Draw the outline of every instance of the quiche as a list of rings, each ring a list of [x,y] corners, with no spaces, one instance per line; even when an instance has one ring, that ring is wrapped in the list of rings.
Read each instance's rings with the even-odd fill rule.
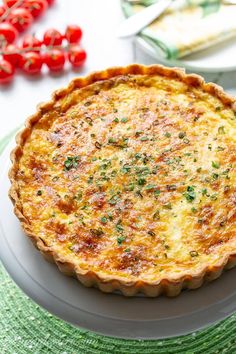
[[[95,286],[105,292],[119,291],[126,296],[132,296],[140,292],[153,297],[163,294],[176,297],[184,288],[194,289],[220,276],[223,270],[236,266],[236,101],[215,84],[207,83],[198,75],[187,75],[183,70],[155,65],[147,67],[135,64],[127,67],[117,67],[74,79],[66,88],[56,91],[49,102],[39,106],[36,113],[27,120],[24,129],[17,136],[17,146],[11,154],[12,166],[9,174],[11,182],[10,196],[23,229],[47,260],[55,262],[63,273],[74,276],[86,286]]]

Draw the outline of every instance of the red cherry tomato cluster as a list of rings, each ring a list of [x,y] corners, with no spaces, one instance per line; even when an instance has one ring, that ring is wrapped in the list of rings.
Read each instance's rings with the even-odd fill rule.
[[[3,0],[3,6],[0,6],[0,47],[7,44],[11,43],[17,38],[18,34],[28,29],[35,19],[41,16],[46,10],[48,6],[52,5],[53,1],[45,0]]]
[[[9,44],[3,47],[2,52],[2,59],[0,59],[0,83],[8,83],[13,79],[15,68],[19,68],[23,72],[27,74],[40,74],[43,65],[46,65],[49,71],[56,72],[63,70],[66,60],[70,62],[73,67],[77,68],[83,65],[87,56],[86,51],[80,47],[79,43],[82,37],[82,31],[80,27],[76,25],[68,25],[64,34],[53,28],[46,31],[43,36],[43,39],[41,40],[34,36],[28,34],[24,36],[20,45],[13,44],[15,38],[12,33],[7,33],[6,35],[8,23],[3,22],[0,26],[0,36],[1,34],[1,25],[5,25],[4,33],[4,37],[8,39]],[[12,6],[13,1],[9,2]]]
[[[9,83],[13,79],[15,68],[19,68],[23,72],[29,74],[39,74],[44,63],[50,71],[59,71],[63,69],[67,58],[73,67],[80,67],[86,61],[86,52],[78,44],[82,37],[82,31],[80,27],[76,25],[68,25],[64,34],[53,28],[49,29],[45,32],[42,41],[34,36],[29,34],[24,37],[20,45],[14,44],[19,34],[29,28],[32,22],[43,14],[54,2],[54,0],[3,0],[3,4],[0,8],[0,83]],[[66,45],[62,44],[66,42]]]

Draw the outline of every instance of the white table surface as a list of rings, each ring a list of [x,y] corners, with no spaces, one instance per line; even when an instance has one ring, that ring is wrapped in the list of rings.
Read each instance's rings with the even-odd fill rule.
[[[24,121],[30,114],[34,113],[36,104],[43,101],[48,100],[52,91],[67,84],[73,78],[79,75],[84,75],[92,71],[102,69],[110,66],[125,65],[135,62],[146,64],[156,63],[155,59],[149,57],[133,43],[131,39],[124,40],[116,38],[116,30],[123,17],[119,0],[56,0],[55,5],[48,10],[46,14],[29,29],[28,33],[35,33],[39,38],[46,29],[53,27],[63,30],[67,24],[71,24],[75,23],[80,25],[84,31],[84,35],[82,43],[88,54],[88,59],[86,65],[78,72],[74,72],[68,65],[62,74],[56,75],[50,75],[44,71],[43,75],[35,78],[17,74],[15,79],[12,85],[4,87],[0,85],[0,104],[1,112],[0,116],[1,122],[0,138],[6,134]],[[204,74],[206,80],[216,82],[223,86],[229,93],[236,94],[236,72],[228,72],[230,73],[208,74]]]

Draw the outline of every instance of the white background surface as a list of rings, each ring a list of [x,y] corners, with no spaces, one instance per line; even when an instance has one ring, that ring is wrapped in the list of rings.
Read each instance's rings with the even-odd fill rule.
[[[84,75],[92,71],[116,65],[126,65],[135,62],[146,64],[154,63],[155,59],[149,57],[137,47],[130,39],[124,40],[118,39],[115,34],[119,23],[123,20],[123,16],[120,6],[119,0],[56,0],[55,5],[48,10],[42,18],[31,26],[28,32],[33,33],[40,37],[47,28],[54,27],[64,30],[67,24],[73,23],[80,24],[84,31],[84,35],[82,44],[88,53],[88,59],[84,68],[78,72],[73,72],[68,66],[63,73],[55,76],[53,76],[45,72],[43,75],[35,78],[27,77],[18,73],[12,85],[6,87],[0,86],[0,117],[1,121],[0,138],[18,125],[23,123],[30,114],[34,113],[36,104],[43,101],[48,100],[52,91],[67,84],[69,80],[79,75]],[[219,82],[227,91],[236,94],[236,71],[224,74],[204,74],[207,80]]]

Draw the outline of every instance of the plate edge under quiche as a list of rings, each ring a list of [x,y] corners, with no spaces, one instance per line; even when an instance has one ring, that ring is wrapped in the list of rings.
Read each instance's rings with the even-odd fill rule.
[[[162,294],[173,297],[179,294],[184,288],[193,289],[200,287],[206,281],[210,281],[219,277],[224,269],[230,269],[236,265],[236,255],[234,250],[231,254],[224,255],[221,262],[214,266],[206,266],[204,270],[197,274],[182,276],[178,279],[163,279],[158,283],[141,280],[133,281],[124,281],[114,276],[101,277],[94,271],[81,271],[71,262],[65,261],[62,256],[51,251],[49,247],[45,245],[40,237],[32,233],[26,219],[22,213],[18,192],[18,186],[16,176],[18,168],[18,161],[22,154],[25,141],[30,136],[34,126],[46,112],[50,111],[56,102],[67,95],[75,89],[83,88],[94,83],[117,78],[115,77],[134,75],[159,75],[167,78],[179,80],[192,87],[196,87],[220,99],[224,105],[231,106],[232,110],[236,112],[236,102],[234,98],[224,92],[220,86],[212,83],[206,83],[202,77],[195,74],[186,74],[184,70],[179,68],[169,68],[159,65],[144,66],[138,64],[134,64],[126,67],[114,67],[103,71],[95,72],[85,77],[76,78],[70,82],[66,88],[60,89],[53,93],[51,101],[41,104],[37,108],[37,112],[26,120],[25,127],[16,137],[16,141],[17,145],[11,153],[12,166],[9,172],[9,176],[11,183],[9,195],[14,205],[14,211],[19,220],[24,231],[38,249],[49,262],[56,263],[61,272],[67,275],[75,277],[86,286],[95,286],[104,292],[113,292],[117,290],[127,296],[132,296],[139,292],[143,293],[147,296],[158,296]]]

